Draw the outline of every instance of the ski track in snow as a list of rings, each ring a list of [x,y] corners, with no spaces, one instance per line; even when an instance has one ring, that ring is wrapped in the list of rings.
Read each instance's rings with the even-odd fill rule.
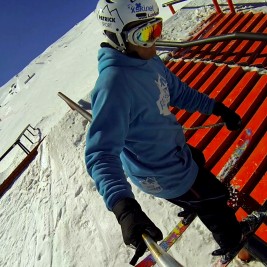
[[[9,257],[8,253],[1,256],[0,266],[34,266],[38,263],[42,266],[68,266],[68,259],[74,258],[73,266],[77,266],[84,258],[85,266],[88,259],[88,253],[100,248],[99,241],[103,247],[99,252],[106,251],[108,254],[107,259],[112,258],[109,246],[104,235],[105,231],[101,231],[101,226],[98,222],[100,214],[98,210],[106,211],[101,199],[85,170],[83,155],[86,122],[78,114],[68,114],[59,125],[54,127],[44,141],[34,162],[13,186],[13,190],[8,191],[2,200],[0,222],[3,227],[0,230],[1,240],[7,239],[13,242],[3,242],[8,246],[1,249],[8,252],[16,246],[17,257]],[[72,236],[80,235],[81,244],[71,244]],[[21,231],[28,234],[19,239],[11,233]],[[81,251],[79,247],[84,244],[84,238],[88,239],[87,248]],[[99,197],[99,203],[94,203],[90,198],[91,193],[95,195],[94,199]],[[11,220],[14,214],[16,218],[20,214],[20,222]],[[103,255],[103,266],[107,266],[107,261]],[[73,157],[65,157],[66,153],[73,153]],[[73,132],[73,126],[76,122],[78,126]],[[7,208],[10,203],[16,203],[16,205],[11,205]],[[63,145],[65,149],[60,148]]]

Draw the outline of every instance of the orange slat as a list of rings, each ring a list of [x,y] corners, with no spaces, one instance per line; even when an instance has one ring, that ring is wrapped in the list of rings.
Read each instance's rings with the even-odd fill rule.
[[[247,193],[251,192],[254,189],[255,185],[258,181],[254,181],[258,179],[259,179],[258,175],[264,168],[266,169],[267,156],[266,152],[267,144],[267,133],[265,133],[264,137],[261,139],[255,148],[246,161],[235,176],[231,181],[231,184],[239,191],[241,191]],[[265,191],[266,196],[267,198],[267,191]]]
[[[222,65],[215,69],[215,70],[212,74],[208,76],[209,73],[207,72],[203,72],[203,73],[205,76],[205,83],[200,87],[198,91],[207,94],[209,94],[212,90],[220,81],[227,73],[229,71],[229,67],[226,65]],[[176,115],[176,119],[182,124],[184,124],[182,123],[191,115],[184,110],[180,110]],[[191,84],[189,85],[193,88],[194,88]]]
[[[191,75],[189,76],[186,75],[182,80],[184,82],[188,84],[189,84],[190,87],[195,89],[199,89],[201,86],[207,79],[216,69],[216,65],[212,63],[213,64],[206,64],[202,62],[201,63],[198,69],[198,67],[197,66],[197,70],[193,67],[194,68],[190,71]],[[171,111],[173,114],[177,114],[179,110],[178,108],[172,106]],[[197,74],[197,76],[194,72],[198,70],[200,71]],[[186,119],[183,115],[184,120],[181,119],[182,122]],[[199,69],[200,67],[204,67],[200,70]],[[183,114],[187,113],[184,111],[183,111]],[[198,63],[195,64],[198,65]],[[190,115],[188,114],[187,114],[188,116]]]
[[[266,45],[263,41],[255,41],[246,52],[244,56],[240,58],[238,62],[236,62],[240,65],[249,65],[257,56]],[[262,19],[260,23],[264,26],[261,27],[264,29],[264,28],[266,29],[262,31],[261,29],[260,32],[265,33],[267,33],[267,15],[265,15],[264,19]]]
[[[251,21],[250,19],[245,27],[245,31],[247,31],[251,29],[255,26],[257,25],[257,20],[258,22],[263,15],[261,14],[257,15],[256,15],[251,18]],[[242,42],[237,40],[238,44],[239,43]],[[234,50],[234,54],[236,53]],[[226,31],[225,33],[227,33]],[[231,51],[233,51],[232,49]]]
[[[181,80],[186,83],[188,84],[196,77],[201,73],[204,68],[205,70],[206,64],[202,62],[197,62],[192,68]],[[175,114],[180,110],[176,107],[170,107],[170,111],[174,114]]]
[[[230,58],[233,53],[234,50],[239,46],[242,41],[238,40],[232,40],[221,52],[221,54],[214,58],[214,61],[219,62],[223,62],[221,61],[227,60],[227,62],[229,62],[233,59]],[[250,18],[249,19],[245,25],[240,31],[243,32],[251,32],[254,27],[257,27],[258,23],[262,22],[260,21],[263,15],[262,13],[254,14],[251,18],[250,13],[244,16],[246,16],[246,18]],[[226,59],[229,58],[231,59]]]
[[[224,60],[224,61],[228,63],[233,62],[237,62],[239,57],[241,57],[244,52],[252,45],[253,41],[244,40],[244,41],[239,42],[239,44],[233,52],[233,55]],[[263,15],[262,13],[258,13],[254,15],[255,20],[251,20],[249,24],[250,24],[251,28],[252,26],[254,27],[250,30],[249,29],[245,32],[249,31],[256,33],[256,32],[260,32],[263,26],[260,22]]]
[[[218,14],[212,14],[211,17],[206,20],[203,24],[204,25],[206,25],[196,34],[191,38],[188,40],[195,40],[203,38],[204,34],[210,30],[210,28],[211,28],[225,15],[222,13]],[[175,53],[174,58],[186,58],[186,53],[190,53],[189,52],[191,49],[192,48],[181,48]],[[193,46],[192,50],[197,49],[199,49],[199,46],[195,46],[194,48]]]
[[[232,109],[235,110],[237,106],[242,101],[253,86],[259,78],[258,72],[247,72],[240,81],[233,89],[223,102],[227,106]],[[202,150],[206,142],[212,142],[213,140],[215,128],[209,128],[207,129],[201,129],[195,132],[195,134],[190,138],[188,142],[193,146],[197,147]],[[217,148],[210,152],[216,153],[217,150],[220,151],[220,147],[222,146],[224,142],[227,142],[228,138],[230,132],[227,130],[222,133],[219,138],[220,142],[215,141]],[[214,116],[216,115],[211,115],[205,122],[206,125],[216,124],[220,121],[220,117]]]
[[[183,67],[179,69],[176,73],[177,76],[181,79],[192,69],[195,64],[193,61],[189,61],[185,63]]]
[[[229,71],[223,78],[220,82],[209,95],[212,98],[216,98],[217,101],[222,101],[231,90],[236,84],[239,80],[244,74],[244,70],[240,67],[234,67],[229,70]]]
[[[235,84],[243,74],[244,72],[242,68],[240,67],[235,67],[230,69],[230,70],[213,90],[209,95],[211,98],[215,98],[219,101],[221,101],[229,92],[234,86]],[[184,126],[188,128],[191,127],[198,126],[202,123],[206,116],[200,114],[199,112],[194,112],[190,117],[184,124]]]
[[[248,214],[241,206],[239,209],[238,207],[238,209],[235,214],[236,214],[236,216],[238,220],[239,221],[240,221],[246,218]]]
[[[230,18],[234,16],[234,14],[228,13],[229,14],[224,14],[222,18],[215,24],[214,24],[212,28],[203,35],[202,38],[205,38],[216,35],[216,34],[230,19]],[[201,49],[202,49],[203,46],[195,46],[191,48],[189,52],[183,55],[183,58],[191,58]]]
[[[202,60],[212,59],[215,62],[235,63],[241,65],[248,65],[260,67],[267,67],[267,56],[266,58],[267,48],[265,42],[259,42],[244,40],[245,41],[238,40],[234,40],[230,42],[220,42],[216,44],[209,44],[201,46],[195,46],[191,48],[182,48],[175,54],[174,58],[198,58]],[[233,14],[220,14],[211,22],[195,36],[191,40],[209,37],[220,34],[217,32],[226,33],[230,33],[235,31],[235,30],[243,32],[258,32],[260,33],[266,31],[267,15],[262,13],[251,14],[250,12],[245,14],[241,13]],[[238,16],[242,16],[239,21],[231,24],[231,21],[235,20]],[[240,30],[238,25],[245,25]],[[230,24],[232,28],[226,29]],[[227,32],[223,32],[225,28]]]
[[[205,45],[201,51],[199,58],[201,58],[204,60],[209,60],[216,56],[215,55],[215,54],[220,51],[225,44],[225,42],[220,42],[218,43]],[[236,13],[222,28],[216,35],[224,35],[222,34],[232,33],[238,29],[238,25],[240,25],[241,20],[243,16],[243,14],[241,13]]]
[[[195,63],[193,67],[191,69],[181,80],[185,83],[189,84],[195,79],[199,79],[197,78],[200,73],[201,75],[201,73],[204,68],[205,70],[206,64],[202,62],[199,62]],[[180,76],[178,73],[177,75],[180,77]]]
[[[228,42],[224,48],[222,50],[220,54],[216,56],[213,60],[216,62],[222,62],[224,58],[226,58],[228,54],[232,52],[238,45],[238,41],[236,40],[231,40],[233,41]],[[246,32],[247,28],[247,25],[251,19],[254,14],[250,12],[249,12],[245,14],[244,14],[242,19],[245,23],[243,27],[240,30],[240,32]]]
[[[252,17],[252,13],[250,12],[249,12],[245,14],[241,13],[238,13],[239,19],[239,21],[230,29],[228,33],[232,33],[240,31],[251,17]],[[219,42],[212,48],[211,52],[217,52],[222,50],[224,46],[228,43],[226,42]]]
[[[207,20],[203,22],[202,26],[200,31],[191,38],[191,40],[195,40],[203,38],[204,34],[210,30],[214,25],[218,23],[224,15],[223,13],[217,14],[219,13],[213,13]]]
[[[210,35],[208,36],[218,36],[228,32],[228,31],[231,27],[232,23],[236,23],[238,18],[236,14],[228,13],[220,20],[208,34]],[[203,54],[208,51],[210,51],[214,44],[206,44],[200,49],[199,53],[194,56],[196,58],[202,58]]]
[[[219,14],[213,13],[211,16],[202,23],[202,26],[199,32],[193,35],[189,40],[196,40],[202,38],[206,32],[210,30],[210,28],[211,28],[225,15],[222,13]],[[177,51],[174,57],[178,56],[183,51],[188,49],[186,48],[182,48],[178,51]]]
[[[257,57],[257,59],[250,65],[254,66],[261,67],[266,67],[267,65],[267,45],[265,45],[265,47],[262,51]]]
[[[184,66],[185,62],[186,61],[181,60],[177,62],[174,63],[176,64],[174,64],[170,67],[168,68],[174,73],[175,73]]]
[[[252,141],[250,142],[255,142],[255,136],[262,132],[262,131],[266,125],[266,115],[262,115],[267,113],[263,113],[266,109],[267,102],[265,99],[264,105],[265,103],[265,108],[263,104],[255,115],[255,117],[254,115],[248,124],[247,124],[246,128],[248,128],[252,130]],[[237,143],[240,136],[238,136],[238,137],[233,144],[225,153],[215,166],[213,167],[212,172],[216,175],[217,175],[227,161],[229,159],[235,148]],[[204,153],[205,157],[207,160],[207,165],[211,164],[208,161],[207,152],[205,149]]]
[[[255,199],[258,203],[262,205],[267,199],[267,172],[265,172],[265,173],[261,179],[251,193],[250,196]],[[266,151],[267,145],[267,143],[264,144],[265,151]]]
[[[171,69],[171,67],[175,64],[177,63],[174,61],[169,61],[165,64],[167,68]]]
[[[205,67],[197,76],[193,77],[193,78],[192,82],[189,83],[190,87],[198,90],[207,80],[216,70],[217,68],[215,64],[213,63],[209,63],[211,64],[205,64]]]
[[[241,117],[245,123],[248,119],[248,115],[251,113],[251,109],[256,108],[252,104],[252,107],[249,102],[245,101],[244,100],[249,93],[248,97],[256,103],[258,103],[261,99],[263,94],[257,89],[265,86],[265,81],[261,82],[259,80],[253,89],[253,86],[258,78],[258,74],[254,72],[250,72],[245,74],[241,80],[228,96],[223,103],[227,106],[234,109]],[[223,154],[229,145],[233,140],[236,133],[228,130],[224,126],[218,133],[218,134],[211,139],[204,152],[208,166],[214,165],[214,161],[217,161],[219,156],[214,154],[217,153]],[[240,103],[238,110],[236,107],[236,101],[238,105]]]
[[[246,127],[247,128],[252,130],[252,139],[251,143],[256,141],[254,136],[256,136],[260,133],[261,133],[264,128],[266,128],[266,124],[267,120],[265,114],[264,116],[262,115],[267,113],[261,113],[264,111],[266,112],[266,106],[261,106],[261,107],[255,115],[256,116],[253,116],[251,120]],[[239,138],[239,135],[238,137],[233,144],[225,153],[215,166],[213,167],[212,172],[216,175],[217,175],[227,161],[228,160],[235,149]],[[205,157],[207,160],[207,165],[211,163],[209,162],[208,161],[207,152],[205,149],[204,153]],[[267,101],[265,101],[264,104],[267,105]],[[252,144],[248,145],[251,146],[251,145]]]
[[[266,224],[262,224],[258,229],[255,234],[262,240],[267,243],[267,228]]]
[[[245,124],[248,119],[248,117],[252,111],[258,106],[262,98],[266,96],[267,84],[267,75],[263,75],[252,90],[236,111],[241,117]],[[261,123],[266,119],[266,98],[264,104],[260,106],[260,107],[251,119],[250,119],[248,124],[243,126],[252,130],[254,136],[261,127]],[[225,153],[213,168],[212,170],[215,175],[217,175],[227,161],[234,150],[238,141],[238,138],[232,145]],[[207,160],[207,165],[210,165],[210,162],[209,162],[211,155],[208,154],[210,149],[212,148],[211,144],[212,142],[214,146],[213,140],[209,145],[209,150],[207,149],[204,150],[204,154]],[[220,130],[223,131],[224,129]]]

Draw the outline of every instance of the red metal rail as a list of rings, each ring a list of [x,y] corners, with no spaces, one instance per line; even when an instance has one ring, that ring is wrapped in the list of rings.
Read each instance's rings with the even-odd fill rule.
[[[178,49],[173,58],[193,59],[197,59],[205,61],[209,60],[220,63],[235,64],[246,66],[255,66],[265,68],[267,68],[267,43],[263,41],[234,40],[232,41],[227,41],[199,46],[194,46],[190,48],[182,48]],[[236,13],[232,12],[226,14],[222,13],[214,14],[207,20],[205,28],[200,31],[192,40],[202,39],[213,36],[218,36],[224,34],[238,32],[267,33],[267,14],[259,13],[254,14],[250,12],[246,13]]]
[[[238,203],[242,206],[236,211],[239,221],[252,210],[260,207],[267,200],[267,177],[266,173],[267,159],[266,155],[267,145],[267,137],[266,133],[267,125],[267,75],[261,75],[255,71],[248,72],[238,66],[234,67],[230,67],[224,64],[217,66],[213,63],[206,63],[180,60],[176,62],[169,62],[167,65],[181,80],[187,83],[193,88],[201,92],[205,93],[235,110],[242,118],[244,128],[250,128],[253,134],[252,139],[246,151],[239,162],[235,171],[230,174],[228,178],[231,183],[239,192],[240,199]],[[216,128],[202,129],[195,131],[188,131],[185,133],[188,143],[202,150],[207,160],[207,166],[216,176],[218,174],[233,152],[242,133],[238,132],[231,132],[224,128]],[[191,114],[173,107],[171,111],[175,114],[178,121],[186,127],[191,127],[212,124],[220,122],[220,118],[213,116],[205,116],[198,113]],[[257,232],[258,237],[267,244],[267,227],[264,223]]]

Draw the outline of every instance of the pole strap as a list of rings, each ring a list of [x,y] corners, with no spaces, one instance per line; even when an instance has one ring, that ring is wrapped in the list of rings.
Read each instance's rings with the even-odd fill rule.
[[[204,125],[195,127],[191,127],[189,128],[182,126],[184,127],[182,127],[184,131],[190,130],[194,130],[203,129],[210,128],[221,127],[225,125],[225,122],[220,122],[222,123],[218,123],[209,125]]]

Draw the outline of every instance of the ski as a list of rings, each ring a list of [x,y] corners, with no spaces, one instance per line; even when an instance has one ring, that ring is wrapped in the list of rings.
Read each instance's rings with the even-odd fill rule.
[[[243,222],[247,223],[252,225],[252,229],[246,234],[245,233],[242,241],[236,249],[231,252],[227,253],[222,259],[222,257],[216,260],[212,267],[224,267],[228,266],[246,244],[251,236],[255,235],[254,234],[267,217],[267,202],[265,202],[265,204],[259,211],[255,211],[253,212],[244,219],[243,218]]]
[[[160,244],[160,248],[161,247],[166,251],[168,251],[171,247],[177,240],[185,231],[189,226],[194,219],[195,217],[195,215],[193,215],[191,219],[191,221],[187,221],[186,225],[182,219],[173,229],[163,240]],[[141,261],[141,262],[134,266],[137,267],[151,267],[155,265],[157,263],[156,262],[151,254],[150,254],[145,258]]]
[[[82,116],[90,122],[92,122],[92,114],[87,111],[72,100],[62,93],[60,92],[58,92],[58,96],[62,98],[69,106],[72,110],[75,110]]]
[[[252,133],[250,129],[245,129],[240,138],[237,144],[237,146],[233,153],[222,169],[217,177],[222,183],[224,180],[231,171],[233,168],[235,164],[243,154],[246,148],[247,148],[252,136]],[[185,223],[183,219],[182,219],[174,228],[164,239],[160,244],[161,247],[166,251],[168,251],[171,247],[182,235],[190,225],[195,218],[196,216],[195,215],[191,215],[192,217],[187,219]],[[137,267],[150,267],[155,266],[156,262],[151,254],[149,254],[149,255],[136,265],[134,266]]]

